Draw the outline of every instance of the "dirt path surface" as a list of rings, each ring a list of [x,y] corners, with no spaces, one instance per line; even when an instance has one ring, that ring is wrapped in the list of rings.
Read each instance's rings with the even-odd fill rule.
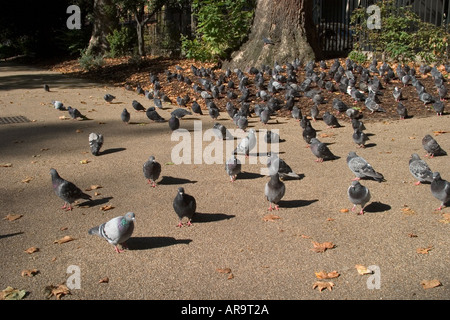
[[[136,99],[146,107],[152,105],[134,92],[75,79],[57,73],[0,63],[0,117],[25,116],[30,122],[0,125],[0,163],[10,167],[0,167],[0,249],[1,255],[0,290],[9,286],[27,291],[26,300],[45,299],[44,287],[65,283],[72,274],[67,270],[74,265],[80,274],[80,289],[75,288],[61,299],[173,299],[177,300],[198,299],[262,299],[286,300],[319,299],[450,299],[449,256],[449,207],[436,212],[440,202],[431,195],[429,184],[416,185],[407,167],[411,153],[417,153],[445,179],[450,180],[449,155],[426,160],[421,143],[423,135],[443,131],[435,137],[444,150],[450,151],[450,116],[413,117],[406,120],[389,120],[365,124],[371,140],[367,148],[359,150],[352,140],[352,128],[348,121],[342,120],[343,128],[330,129],[320,120],[313,124],[320,138],[340,159],[318,163],[302,138],[299,123],[288,117],[272,118],[266,127],[255,118],[250,118],[250,128],[278,130],[283,141],[278,145],[281,156],[302,178],[285,181],[286,193],[272,222],[267,220],[268,203],[264,196],[264,187],[269,178],[260,174],[266,160],[262,150],[253,151],[248,160],[241,156],[243,173],[231,184],[222,164],[228,154],[218,155],[222,162],[217,164],[197,163],[176,165],[171,152],[181,142],[173,138],[167,122],[155,123],[131,108],[131,101]],[[386,181],[361,180],[370,190],[372,197],[364,215],[353,213],[346,194],[353,175],[345,162],[349,151],[356,151],[384,175]],[[86,233],[90,228],[129,211],[136,213],[135,231],[128,243],[129,249],[119,255],[105,240]],[[63,203],[52,191],[49,169],[54,167],[63,178],[73,182],[83,190],[93,185],[101,185],[100,189],[87,191],[95,201],[81,201],[70,213],[60,209]],[[171,206],[179,185],[197,199],[197,214],[191,227],[177,228],[178,219]],[[187,129],[192,140],[212,127],[214,121],[207,115],[187,116],[181,120],[181,128]],[[143,176],[141,167],[151,154],[162,164],[162,172],[156,188],[150,188]],[[51,100],[60,100],[66,105],[78,108],[88,120],[61,120],[68,112],[56,110],[51,104]],[[101,154],[96,157],[89,152],[88,137],[91,132],[103,133],[105,141]],[[335,247],[322,252],[313,252],[313,242],[331,242]],[[374,275],[360,275],[354,265],[377,266]],[[315,281],[333,282],[332,291],[313,289]],[[338,278],[319,280],[315,273],[322,271],[339,273]],[[125,125],[119,118],[124,107],[131,111],[131,124]],[[225,112],[217,120],[231,130],[236,128]],[[225,142],[202,141],[204,155],[213,146],[223,146]],[[442,284],[437,287],[425,290],[421,282],[436,279]],[[165,109],[157,111],[167,119],[176,105],[165,105]],[[109,105],[102,99],[106,92],[118,97]],[[39,270],[33,277],[21,276],[22,270]],[[54,243],[65,236],[73,237],[73,241],[61,244]],[[369,279],[380,285],[378,289],[367,288]],[[8,215],[23,215],[17,220],[2,219]],[[31,254],[25,252],[30,246],[40,249]],[[48,82],[51,92],[45,92],[41,86]],[[194,131],[194,126],[200,124],[203,132]],[[113,206],[111,210],[101,211],[105,205]]]

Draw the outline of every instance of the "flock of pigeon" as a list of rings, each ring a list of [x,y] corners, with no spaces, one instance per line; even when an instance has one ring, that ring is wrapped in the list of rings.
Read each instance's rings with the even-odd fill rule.
[[[443,114],[447,92],[444,75],[435,67],[420,66],[421,74],[432,74],[438,96],[431,95],[416,76],[414,68],[399,65],[395,71],[385,62],[377,69],[378,63],[375,59],[367,69],[348,59],[342,65],[337,58],[329,67],[324,61],[308,62],[304,67],[298,59],[283,66],[275,63],[273,68],[264,65],[259,69],[252,67],[246,74],[238,69],[217,73],[209,68],[190,66],[194,78],[183,75],[183,68],[176,66],[176,72],[165,71],[167,82],[177,81],[190,86],[198,99],[192,99],[188,93],[176,99],[177,108],[172,112],[168,124],[171,130],[177,130],[180,126],[180,121],[184,116],[193,114],[204,115],[199,103],[204,104],[210,117],[215,120],[219,117],[221,111],[216,105],[216,99],[226,98],[226,112],[235,125],[243,131],[247,130],[249,117],[256,116],[264,125],[281,110],[289,111],[290,115],[299,122],[303,138],[318,162],[340,159],[332,153],[326,144],[319,141],[312,123],[318,119],[320,105],[326,103],[322,91],[338,91],[351,97],[356,105],[350,106],[337,97],[331,103],[336,115],[326,111],[321,118],[328,127],[339,128],[338,115],[351,122],[353,130],[353,142],[363,149],[369,139],[362,121],[362,108],[354,107],[361,102],[369,112],[369,116],[375,112],[386,112],[379,98],[384,94],[382,82],[387,83],[395,79],[402,83],[402,87],[395,87],[393,94],[398,104],[397,111],[401,120],[408,117],[407,109],[402,103],[402,88],[410,85],[415,87],[419,99],[425,104],[431,104],[438,116]],[[353,206],[352,211],[359,205],[361,215],[371,196],[369,189],[358,181],[365,178],[381,182],[385,181],[383,174],[375,170],[369,162],[353,151],[348,153],[346,160],[348,168],[356,175],[347,191],[348,197]],[[286,177],[299,178],[286,162],[275,154],[267,153],[267,163],[270,179],[265,186],[264,192],[269,204],[269,210],[279,210],[278,204],[285,195],[286,187],[283,181]],[[408,168],[418,183],[430,182],[432,195],[440,201],[439,211],[450,201],[450,183],[442,178],[438,172],[432,172],[427,163],[416,154],[412,154]],[[129,212],[123,216],[115,218],[89,230],[89,234],[99,235],[115,246],[115,251],[120,252],[118,245],[122,245],[132,236],[135,213]],[[146,108],[135,99],[131,104],[134,110],[144,112],[150,121],[167,122],[156,110],[163,109],[163,103],[173,103],[163,92],[158,76],[150,73],[151,90],[145,90],[138,84],[136,92],[152,101],[154,106]],[[225,161],[225,170],[232,183],[241,172],[241,163],[235,155],[242,154],[248,157],[256,144],[255,129],[250,129],[246,137],[242,138],[231,156]],[[83,192],[72,183],[60,177],[55,169],[50,169],[54,191],[65,202],[63,208],[71,210],[71,204],[79,199],[92,199],[89,195]],[[180,187],[173,202],[173,208],[179,218],[179,227],[183,226],[182,219],[187,218],[189,226],[196,211],[196,200]],[[161,166],[152,154],[143,166],[143,176],[153,188],[161,173]],[[431,135],[427,135],[421,140],[429,158],[448,155]],[[93,155],[98,155],[103,143],[103,135],[92,132],[89,136],[89,145]],[[78,110],[70,107],[66,109],[60,101],[53,101],[54,108],[68,111],[71,119],[84,118]],[[305,110],[295,103],[300,96],[308,97],[314,104],[307,117]],[[233,138],[225,126],[217,122],[212,127],[221,139]],[[276,143],[281,138],[268,129],[265,139],[267,143]],[[122,122],[129,124],[131,116],[125,107],[120,115]],[[103,99],[110,104],[116,98],[110,94],[106,94]],[[302,67],[306,78],[299,82],[298,72]],[[446,71],[450,73],[450,66],[446,66]],[[132,86],[127,86],[127,90],[133,90]],[[239,83],[232,81],[237,77]]]

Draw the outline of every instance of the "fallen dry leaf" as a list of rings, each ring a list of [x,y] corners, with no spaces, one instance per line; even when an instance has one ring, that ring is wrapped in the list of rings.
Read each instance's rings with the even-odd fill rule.
[[[54,243],[56,243],[61,244],[69,242],[74,240],[76,239],[70,236],[65,236],[62,238],[54,241]]]
[[[411,238],[419,237],[417,235],[413,233],[409,233],[408,236]]]
[[[21,218],[24,215],[18,214],[9,214],[4,218],[3,218],[4,220],[13,221]]]
[[[278,219],[282,219],[278,216],[273,214],[269,214],[263,217],[264,222],[265,221],[274,221]]]
[[[312,236],[303,235],[302,233],[301,237],[305,239],[310,239],[311,237]]]
[[[53,285],[48,286],[45,288],[46,298],[48,299],[52,297],[53,296],[55,296],[57,300],[60,300],[62,296],[69,294],[70,294],[70,291],[66,285],[62,284],[61,284],[57,286]]]
[[[115,208],[111,205],[105,205],[100,208],[101,211],[105,211],[110,210]]]
[[[88,191],[95,190],[103,187],[100,185],[91,185],[91,186],[85,189],[85,191]]]
[[[334,283],[332,282],[324,282],[318,281],[313,284],[313,289],[318,288],[318,289],[321,293],[324,289],[331,291],[334,285]]]
[[[64,116],[60,116],[59,119],[61,120],[65,120],[72,119],[70,117]]]
[[[319,253],[325,252],[327,249],[331,249],[335,247],[335,245],[331,242],[326,242],[320,243],[313,241],[313,244],[314,248],[310,250],[312,250]]]
[[[329,272],[323,271],[319,271],[321,272],[315,272],[316,277],[319,279],[330,279],[339,277],[340,274],[336,271]]]
[[[21,272],[21,276],[23,277],[27,276],[28,277],[32,277],[40,272],[36,269],[30,269],[28,270],[24,270]]]
[[[82,133],[83,131],[79,129],[78,130],[77,128],[76,133]]]
[[[446,224],[450,223],[450,213],[443,213],[442,216],[444,219],[438,221],[445,224]]]
[[[12,167],[12,164],[10,163],[0,163],[0,167]]]
[[[373,273],[373,271],[368,269],[368,268],[363,265],[361,265],[357,264],[356,266],[355,264],[355,267],[360,275],[371,274]]]
[[[448,133],[448,131],[440,130],[436,131],[433,131],[434,135],[434,136],[438,136],[442,134]]]
[[[39,250],[39,248],[35,247],[31,247],[25,250],[25,252],[29,253],[27,254],[32,254],[32,253],[40,251]]]
[[[24,183],[28,183],[32,180],[34,179],[32,177],[28,177],[24,179],[20,182]]]
[[[349,212],[349,209],[345,208],[341,209],[340,210],[341,213],[345,213]]]
[[[107,277],[105,277],[101,279],[100,278],[99,283],[109,283],[109,278]]]
[[[430,246],[425,248],[420,248],[416,249],[416,252],[419,254],[428,254],[429,251],[433,249],[433,248],[434,247]]]
[[[230,273],[227,278],[227,280],[230,280],[234,278],[234,275],[231,273]]]
[[[217,268],[216,271],[220,273],[224,273],[228,274],[231,273],[231,269],[229,268]]]
[[[8,286],[8,287],[1,291],[0,294],[0,300],[19,300],[23,298],[26,294],[27,292],[24,290],[15,289],[15,288]]]
[[[405,207],[401,209],[402,213],[406,215],[410,215],[415,214],[415,211],[410,208],[406,206],[403,206]]]
[[[442,285],[439,280],[435,279],[431,280],[424,280],[420,282],[420,283],[424,289],[428,289],[440,286]]]
[[[79,161],[81,162],[79,163],[84,164],[88,164],[90,161],[88,159],[84,159]]]

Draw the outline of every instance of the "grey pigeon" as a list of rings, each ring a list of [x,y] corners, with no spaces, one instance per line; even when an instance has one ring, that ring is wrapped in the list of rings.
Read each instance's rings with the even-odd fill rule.
[[[358,109],[352,108],[350,108],[346,110],[345,113],[350,119],[355,119],[359,118],[360,114],[360,111]]]
[[[270,119],[270,116],[268,108],[265,108],[261,111],[260,116],[260,120],[263,124],[267,124]]]
[[[334,98],[332,104],[333,109],[337,110],[338,114],[342,112],[345,112],[348,108],[348,106],[341,100],[337,98]]]
[[[369,137],[363,131],[359,129],[354,129],[352,136],[353,141],[361,148],[365,148],[365,145],[368,140],[369,142]]]
[[[287,178],[291,178],[298,179],[301,177],[296,173],[295,173],[287,163],[276,155],[277,154],[268,153],[267,162],[267,166],[269,171],[269,175],[274,175],[272,174],[278,173],[281,180],[285,180]]]
[[[312,118],[314,122],[315,122],[317,118],[319,115],[319,110],[317,104],[315,104],[311,107],[310,112],[311,118]]]
[[[177,227],[183,227],[182,221],[185,217],[188,220],[187,225],[190,226],[192,225],[191,221],[196,212],[196,199],[192,196],[185,193],[184,187],[179,187],[176,197],[174,198],[173,205],[174,210],[177,215],[179,219],[179,223],[178,223]]]
[[[445,101],[445,99],[447,95],[448,91],[447,87],[443,84],[439,86],[438,91],[439,97],[441,101]]]
[[[152,184],[152,187],[156,187],[156,181],[159,177],[161,173],[161,164],[156,161],[154,156],[153,155],[149,157],[149,158],[143,165],[143,173],[146,180],[147,178],[148,184]]]
[[[124,108],[121,114],[121,119],[124,123],[128,124],[130,120],[130,114],[126,108]]]
[[[74,108],[73,108],[70,106],[69,105],[67,109],[70,116],[73,120],[80,118],[86,119],[87,118],[83,115],[81,113],[78,109]]]
[[[219,108],[218,110],[217,107],[209,107],[208,110],[208,112],[211,118],[215,120],[216,119],[220,116]]]
[[[352,183],[348,189],[347,191],[348,197],[352,204],[353,204],[352,211],[354,211],[357,205],[361,205],[361,210],[358,214],[360,215],[364,214],[364,209],[366,205],[370,200],[371,196],[370,192],[368,188],[362,185],[361,185],[359,181],[352,181]]]
[[[44,84],[44,89],[46,92],[50,92],[50,89],[48,85],[46,84]]]
[[[236,180],[237,176],[241,171],[241,164],[240,160],[237,159],[235,155],[232,155],[232,157],[226,161],[225,168],[226,172],[230,178],[230,181],[233,182]]]
[[[235,150],[234,150],[233,154],[243,154],[247,157],[249,156],[249,152],[256,146],[256,137],[254,129],[250,129],[247,136],[242,139]]]
[[[161,99],[155,97],[154,99],[153,97],[153,102],[155,106],[159,109],[163,109],[162,103]]]
[[[293,106],[291,113],[292,117],[299,122],[302,117],[301,109],[296,106]]]
[[[442,179],[440,173],[438,172],[434,172],[433,175],[433,180],[431,183],[431,192],[433,196],[441,202],[441,203],[440,207],[436,209],[438,210],[442,210],[442,209],[450,200],[450,183],[446,180]]]
[[[395,87],[393,92],[393,96],[396,101],[399,102],[402,98],[402,90],[400,88],[396,87]]]
[[[302,136],[306,143],[309,144],[311,143],[311,139],[316,137],[317,133],[315,129],[312,126],[310,122],[307,122],[305,128],[303,129]]]
[[[269,206],[268,210],[271,211],[274,209],[279,210],[278,202],[284,197],[285,193],[285,184],[279,179],[279,175],[280,174],[276,173],[270,176],[270,180],[266,183],[265,188],[265,195],[267,199],[269,202]],[[272,204],[275,204],[274,208],[273,209]]]
[[[146,109],[143,106],[142,104],[135,100],[133,100],[132,103],[132,107],[137,111],[144,111],[145,113]]]
[[[92,132],[94,133],[90,133],[89,138],[89,144],[91,153],[95,156],[98,156],[101,148],[103,146],[104,138],[102,134],[96,133]]]
[[[103,97],[106,102],[111,103],[116,97],[108,93],[109,94],[105,94],[104,97]]]
[[[232,139],[232,136],[225,126],[217,122],[213,126],[213,130],[216,135],[221,139],[224,140],[228,139]]]
[[[202,109],[201,108],[199,104],[195,101],[194,100],[191,106],[192,111],[197,114],[202,115],[203,115]]]
[[[131,212],[127,212],[124,216],[119,216],[112,219],[98,226],[92,228],[87,232],[91,235],[97,235],[101,237],[106,239],[109,243],[113,245],[117,253],[123,252],[123,250],[119,249],[118,245],[121,245],[123,249],[125,247],[125,243],[131,236],[134,230],[135,213]]]
[[[273,131],[269,130],[267,130],[266,134],[264,136],[264,140],[267,144],[276,143],[280,142],[280,138],[279,134]]]
[[[174,115],[172,115],[170,119],[168,121],[169,128],[173,131],[178,130],[180,126],[180,122],[179,118],[178,118]]]
[[[357,119],[352,119],[352,126],[353,130],[358,129],[362,131],[367,129],[366,128],[363,122]]]
[[[435,101],[432,106],[434,110],[438,116],[442,116],[444,111],[444,102],[440,100],[436,101]]]
[[[321,142],[316,138],[312,138],[310,141],[310,148],[312,152],[316,157],[318,159],[314,160],[317,162],[321,162],[329,160],[334,160],[338,158],[330,151],[330,150],[326,144]]]
[[[409,168],[410,172],[416,180],[418,180],[415,184],[415,185],[419,185],[420,183],[427,182],[432,182],[433,180],[433,172],[425,161],[421,159],[420,158],[418,154],[414,153],[411,157],[409,161]]]
[[[309,120],[306,115],[303,115],[300,121],[300,127],[303,129],[305,129],[308,124],[309,122],[310,124],[310,120]]]
[[[433,102],[434,100],[432,96],[430,95],[432,94],[430,94],[425,91],[423,91],[423,92],[419,94],[419,98],[424,104],[425,105]]]
[[[323,120],[329,129],[330,128],[334,128],[341,127],[337,119],[334,115],[327,111],[322,115]]]
[[[371,112],[372,115],[375,112],[385,112],[387,111],[383,108],[376,102],[372,99],[368,97],[365,101],[365,105]]]
[[[431,136],[432,135],[426,134],[422,140],[422,145],[425,150],[428,153],[424,156],[432,158],[435,156],[442,156],[447,155],[447,152],[443,150],[436,140]]]
[[[347,160],[347,164],[349,168],[357,177],[352,180],[359,180],[362,178],[371,178],[379,182],[384,181],[384,177],[380,172],[375,171],[371,164],[370,164],[363,158],[359,156],[353,151],[348,153]]]
[[[149,119],[156,122],[163,122],[166,120],[161,116],[159,115],[155,108],[156,107],[149,107],[146,112],[146,114],[148,118]]]
[[[77,200],[82,199],[91,200],[91,196],[85,193],[74,184],[60,177],[57,171],[53,167],[50,171],[52,182],[53,190],[57,196],[64,200],[64,205],[61,209],[72,210],[71,204]]]
[[[248,121],[247,117],[243,116],[240,116],[237,121],[237,125],[241,130],[245,131],[245,130],[248,126]]]
[[[399,101],[396,110],[400,118],[400,119],[404,119],[408,117],[407,108],[400,102]]]
[[[176,118],[180,119],[187,115],[192,115],[192,111],[191,113],[189,110],[182,108],[178,108],[171,112],[171,115],[176,117]]]
[[[67,109],[63,106],[65,105],[60,101],[57,101],[53,100],[52,103],[54,106],[54,108],[58,110],[64,111]]]

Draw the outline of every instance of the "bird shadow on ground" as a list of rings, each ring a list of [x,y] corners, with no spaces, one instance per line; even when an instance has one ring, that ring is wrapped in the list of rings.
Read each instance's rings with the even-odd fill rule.
[[[240,174],[239,172],[237,179],[240,180],[256,179],[259,178],[264,177],[264,175],[258,173],[246,172],[241,172]]]
[[[391,209],[391,207],[390,205],[379,202],[373,202],[364,208],[364,212],[375,213],[379,212],[383,212],[387,211]]]
[[[17,232],[8,234],[2,235],[0,235],[0,239],[1,239],[14,236],[19,235],[25,233],[23,232]]]
[[[228,220],[235,217],[235,215],[231,215],[222,213],[202,213],[196,212],[192,220],[192,223],[203,223],[219,221],[224,220]]]
[[[93,207],[95,206],[104,204],[110,201],[114,197],[104,197],[104,198],[92,200],[89,200],[78,204],[78,207],[89,207],[87,208]]]
[[[100,153],[100,157],[102,155],[105,155],[113,153],[120,152],[126,150],[126,148],[121,148],[122,147],[118,148],[110,148],[105,150]]]
[[[284,176],[281,180],[283,181],[298,180],[303,180],[301,179],[305,178],[305,174],[298,174],[297,173],[298,177],[293,177],[288,175]]]
[[[143,250],[159,248],[180,244],[184,244],[188,245],[193,240],[189,239],[176,239],[172,237],[158,236],[160,237],[131,237],[126,243],[130,250]]]
[[[156,184],[161,185],[176,185],[181,184],[196,183],[197,181],[190,180],[188,179],[175,177],[169,176],[163,176],[161,180]]]
[[[318,199],[314,199],[312,200],[280,200],[278,204],[280,208],[298,208],[308,206],[315,202],[319,201]]]
[[[366,143],[364,147],[365,149],[374,147],[378,144],[375,143],[368,143],[367,145]]]

